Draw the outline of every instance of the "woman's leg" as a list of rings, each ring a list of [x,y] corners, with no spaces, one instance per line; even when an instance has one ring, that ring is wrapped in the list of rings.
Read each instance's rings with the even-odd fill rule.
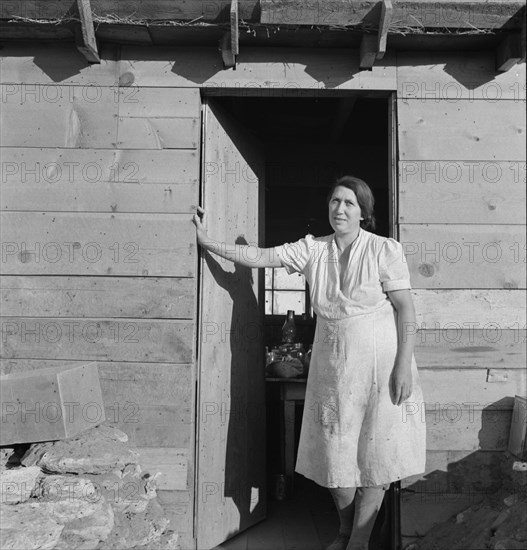
[[[383,500],[385,492],[382,486],[380,487],[361,487],[357,488],[357,494],[355,500],[355,510],[353,523],[352,534],[346,550],[368,550],[368,544],[372,530]]]
[[[329,489],[335,503],[339,515],[340,523],[339,533],[337,537],[333,542],[326,550],[345,550],[352,531],[353,523],[353,505],[356,489],[355,487],[340,487]]]

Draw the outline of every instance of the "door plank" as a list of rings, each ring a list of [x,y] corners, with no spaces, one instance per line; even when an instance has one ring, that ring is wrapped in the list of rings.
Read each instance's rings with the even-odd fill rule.
[[[199,386],[197,496],[197,548],[211,548],[264,518],[266,513],[265,430],[265,386],[261,334],[263,307],[260,288],[261,272],[225,261],[204,252],[202,266]],[[223,166],[225,177],[219,178],[209,173],[203,183],[204,207],[209,213],[209,231],[216,239],[229,243],[259,243],[263,236],[259,234],[259,205],[263,188],[263,148],[212,101],[206,105],[205,162]]]

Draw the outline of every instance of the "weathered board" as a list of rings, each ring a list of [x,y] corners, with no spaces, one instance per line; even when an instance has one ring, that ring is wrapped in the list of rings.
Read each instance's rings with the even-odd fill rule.
[[[180,184],[197,183],[199,176],[199,157],[197,152],[192,150],[177,150],[167,151],[145,150],[66,149],[56,148],[17,148],[0,148],[0,181],[2,185],[35,186],[39,185],[44,186],[60,184],[88,185],[114,183],[138,184],[157,183],[175,183]]]
[[[512,415],[512,411],[489,407],[482,410],[478,410],[467,407],[462,407],[458,403],[439,405],[434,411],[427,409],[426,413],[427,433],[427,450],[444,450],[471,451],[481,450],[494,451],[504,451],[507,447]]]
[[[399,163],[399,223],[406,223],[513,224],[526,224],[525,200],[526,196],[526,163],[517,161],[513,162],[432,161],[405,161]]]
[[[525,161],[525,107],[523,102],[510,100],[491,102],[485,100],[452,102],[448,101],[427,101],[420,99],[406,99],[398,102],[399,143],[400,159],[405,161],[420,160],[473,161]]]
[[[405,29],[409,27],[470,28],[518,28],[518,15],[523,3],[516,0],[474,0],[470,2],[419,0],[399,0],[394,8],[393,18],[396,26]],[[244,0],[239,2],[240,19],[267,24],[296,25],[356,25],[377,26],[380,12],[376,0],[353,2],[346,0],[335,0],[329,4],[312,1],[290,0]],[[110,0],[100,0],[93,4],[94,20],[97,21],[98,16],[118,18],[133,22],[142,22],[146,20],[201,20],[206,22],[227,23],[230,4],[229,0],[212,0],[205,2],[198,0],[132,0],[116,4]],[[60,19],[70,14],[74,0],[59,0],[52,2],[44,0],[35,0],[21,5],[6,2],[2,7],[2,18],[10,18],[15,15],[35,19]]]
[[[97,37],[100,42],[119,43],[129,43],[149,45],[153,43],[150,31],[151,24],[124,25],[117,23],[105,23],[97,25]]]
[[[499,28],[512,24],[510,20],[518,17],[518,13],[521,9],[521,3],[509,0],[501,1],[477,0],[467,3],[456,0],[398,0],[393,7],[392,24],[395,29],[400,27],[406,30],[410,27],[422,28],[426,27],[453,28]],[[373,0],[356,2],[345,0],[334,0],[330,2],[320,2],[313,0],[261,0],[261,22],[265,24],[314,25],[357,25],[362,24],[375,27],[379,25],[380,10],[379,3]]]
[[[189,418],[181,418],[181,407],[177,405],[162,405],[149,403],[139,404],[125,401],[119,412],[120,416],[116,415],[117,403],[105,407],[107,423],[119,429],[127,434],[131,445],[140,447],[149,446],[161,449],[170,448],[181,443],[186,449],[190,448]]]
[[[185,448],[166,448],[160,449],[156,447],[152,448],[144,447],[138,448],[139,458],[139,463],[145,466],[145,470],[154,474],[159,472],[161,475],[155,482],[160,491],[180,491],[184,490],[189,486],[188,471],[189,451]]]
[[[34,318],[4,317],[1,321],[2,344],[0,357],[7,359],[30,359],[35,358],[65,360],[130,361],[156,363],[191,363],[194,359],[195,324],[189,320],[163,320],[75,318]]]
[[[147,452],[155,454],[154,445],[159,451],[158,461],[163,461],[163,454],[165,450],[170,454],[172,448],[191,449],[194,427],[193,398],[190,390],[194,374],[194,367],[190,364],[163,364],[111,362],[98,361],[97,363],[107,424],[116,426],[128,435],[130,444],[139,447],[151,447]],[[24,359],[1,359],[0,364],[0,373],[4,374],[34,371],[56,367],[75,366],[84,365],[84,361],[72,361]],[[172,479],[168,478],[161,481],[164,488],[174,488]],[[149,467],[158,467],[154,461]]]
[[[98,16],[105,17],[121,18],[126,21],[159,20],[195,20],[216,21],[221,18],[222,13],[230,4],[229,0],[210,0],[205,3],[201,0],[128,0],[124,2],[116,2],[112,0],[99,0],[92,3],[93,15],[95,22]],[[56,0],[52,2],[45,0],[34,0],[21,5],[5,3],[0,12],[4,18],[16,15],[34,19],[60,19],[70,15],[72,8],[75,4],[75,0]],[[257,0],[244,0],[241,4],[242,12],[246,19],[250,18],[257,5]]]
[[[27,88],[22,96],[17,93],[12,95],[7,92],[12,85],[3,85],[2,95],[4,103],[2,107],[0,119],[0,143],[5,147],[51,147],[74,148],[117,148],[117,123],[119,94],[116,89],[97,86],[32,87],[35,93],[28,93]]]
[[[99,181],[95,183],[74,181],[68,182],[63,181],[39,183],[32,182],[16,183],[0,183],[0,211],[59,211],[139,213],[188,213],[195,212],[197,202],[197,193],[198,187],[196,183],[128,183]]]
[[[491,332],[498,330],[512,329],[518,331],[526,328],[526,309],[518,306],[526,303],[527,294],[524,290],[488,289],[483,290],[471,289],[438,290],[428,289],[414,289],[412,293],[416,311],[416,319],[418,328],[422,330],[447,330],[451,331],[484,329],[489,332],[485,336],[489,342],[496,339],[496,335]],[[455,341],[455,335],[451,333],[448,338],[445,338],[445,344],[450,339]]]
[[[63,439],[73,437],[105,420],[103,400],[96,362],[66,367],[55,367],[23,372],[19,371],[0,376],[0,404],[2,412],[2,428],[0,432],[0,445],[5,446]]]
[[[190,490],[181,491],[171,490],[158,490],[157,495],[158,499],[170,521],[169,528],[179,533],[178,542],[182,548],[193,548],[195,543],[193,536],[193,496]],[[189,463],[187,479],[191,479],[192,476],[191,465]]]
[[[44,41],[65,41],[71,42],[75,37],[74,27],[65,25],[61,26],[54,24],[47,24],[15,23],[14,25],[8,20],[0,19],[0,30],[3,40],[8,41],[15,40],[28,41],[30,36],[32,43]],[[28,26],[30,31],[30,35],[28,35]],[[5,1],[0,6],[5,5]]]
[[[192,106],[187,101],[177,102],[178,108],[164,110],[166,114],[145,116],[141,111],[153,111],[144,105],[154,95],[134,94],[132,88],[119,89],[115,87],[87,86],[32,86],[32,93],[27,89],[19,94],[17,89],[10,93],[13,85],[0,85],[0,93],[3,103],[0,113],[0,141],[4,147],[34,147],[148,149],[194,149],[198,147],[199,125],[198,115],[189,118],[187,111],[195,113],[199,104],[195,89]],[[183,112],[183,116],[169,115],[170,111]]]
[[[3,261],[1,267],[4,274],[44,275],[114,275],[192,277],[194,273],[196,248],[193,224],[189,215],[171,214],[126,214],[2,212],[1,217]]]
[[[122,117],[143,117],[147,118],[154,117],[165,117],[196,118],[200,117],[201,102],[198,88],[154,88],[132,86],[119,89],[119,115]]]
[[[6,93],[13,95],[18,94],[21,98],[36,93],[48,94],[48,90],[39,89],[35,90],[34,84],[42,84],[48,87],[50,95],[56,93],[56,89],[65,85],[86,86],[118,86],[118,57],[120,45],[114,44],[102,44],[99,49],[101,64],[89,64],[71,44],[60,44],[56,41],[38,49],[38,56],[35,56],[35,45],[30,42],[24,42],[7,42],[3,44],[0,77],[0,84],[11,84]],[[56,63],[59,58],[61,63]]]
[[[176,447],[190,450],[192,446],[194,419],[194,410],[192,404],[192,394],[193,366],[172,364],[161,365],[126,363],[103,363],[99,369],[107,422],[127,433],[132,445],[140,447],[154,447],[161,449]]]
[[[449,224],[401,224],[399,236],[407,259],[411,277],[411,283],[414,288],[442,288],[459,289],[463,288],[516,289],[526,288],[525,265],[526,236],[524,226]]]
[[[490,325],[486,329],[468,328],[462,329],[456,323],[450,328],[420,331],[417,335],[415,349],[415,356],[418,367],[425,368],[463,368],[516,369],[524,370],[527,362],[527,331],[524,327],[515,329],[504,329],[495,325]]]
[[[120,118],[118,124],[117,147],[124,149],[197,149],[198,145],[200,127],[198,118],[153,117],[147,118]]]
[[[105,317],[191,319],[195,316],[195,278],[116,277],[4,276],[0,280],[0,301],[3,315],[17,317]]]
[[[475,410],[480,410],[499,401],[500,407],[513,409],[514,395],[521,394],[526,386],[526,370],[514,369],[458,369],[420,368],[419,376],[426,406],[433,408],[437,405],[454,404],[467,407],[469,403]]]
[[[490,103],[505,99],[523,102],[526,98],[525,75],[525,64],[517,64],[508,72],[496,73],[495,58],[487,52],[474,52],[452,53],[427,51],[415,52],[397,52],[397,95],[399,100],[410,99],[418,99],[429,102],[437,102],[441,100],[447,100],[451,103],[459,102],[464,105],[464,100],[485,100]]]
[[[139,46],[122,46],[119,67],[119,78],[130,85],[142,87],[199,87],[216,92],[227,89],[231,93],[296,97],[317,95],[323,90],[339,91],[358,90],[396,90],[396,73],[394,57],[387,55],[369,71],[360,71],[358,55],[353,55],[349,49],[281,48],[245,48],[237,61],[236,71],[225,71],[216,48],[159,48],[148,50]]]
[[[201,292],[198,384],[196,500],[196,532],[198,548],[210,548],[263,519],[266,513],[265,439],[262,435],[265,425],[265,387],[262,343],[263,300],[261,295],[263,271],[219,261],[208,252],[202,259],[200,288]],[[204,209],[211,207],[225,215],[215,216],[209,220],[209,229],[220,241],[261,244],[263,236],[260,217],[263,200],[265,169],[262,144],[212,100],[205,107],[205,124],[204,162],[221,163],[226,166],[242,165],[246,168],[247,178],[241,180],[232,169],[224,179],[210,174],[203,181]]]

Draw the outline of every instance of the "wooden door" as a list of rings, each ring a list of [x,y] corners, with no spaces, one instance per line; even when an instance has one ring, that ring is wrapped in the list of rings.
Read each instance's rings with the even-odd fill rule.
[[[201,255],[199,330],[198,407],[197,414],[196,527],[197,549],[209,549],[265,518],[266,513],[265,420],[265,387],[262,339],[263,315],[263,270],[247,268],[222,259],[213,254],[204,251]],[[204,104],[204,138],[202,188],[202,203],[207,213],[209,235],[216,240],[231,244],[263,244],[263,200],[264,154],[262,144],[212,99]]]

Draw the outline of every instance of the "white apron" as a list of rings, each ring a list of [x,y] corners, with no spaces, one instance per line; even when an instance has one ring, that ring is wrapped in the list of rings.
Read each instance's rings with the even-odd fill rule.
[[[425,468],[426,430],[423,398],[415,359],[412,359],[413,393],[401,406],[394,405],[391,400],[389,382],[397,348],[396,313],[392,305],[387,306],[373,312],[333,321],[318,317],[316,332],[307,384],[305,404],[297,460],[295,470],[325,487],[364,487],[384,484],[423,472]]]

